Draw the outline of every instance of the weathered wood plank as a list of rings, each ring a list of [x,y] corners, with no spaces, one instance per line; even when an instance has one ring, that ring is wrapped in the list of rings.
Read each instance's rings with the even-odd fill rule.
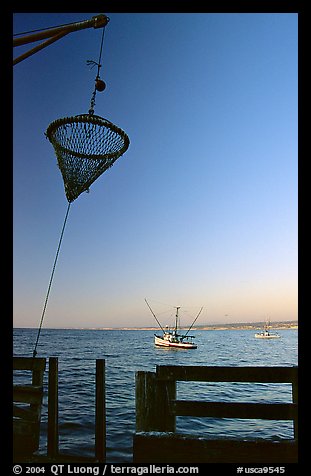
[[[172,413],[170,407],[170,401],[176,398],[176,382],[158,381],[155,373],[151,372],[138,371],[136,374],[136,431],[175,431],[175,417]]]
[[[291,463],[296,463],[298,460],[298,447],[297,443],[291,440],[281,440],[273,442],[264,440],[248,441],[219,439],[221,440],[211,440],[180,435],[172,434],[138,433],[134,435],[133,444],[133,463],[140,463],[235,463],[239,464],[246,463],[262,463],[266,465],[272,463],[278,464]]]
[[[39,422],[26,422],[26,421],[13,418],[13,452],[14,454],[13,458],[17,458],[20,463],[22,455],[30,455],[39,448],[39,432],[40,426]]]
[[[25,407],[18,406],[14,404],[13,405],[13,417],[15,417],[23,419],[27,421],[32,421],[34,422],[39,421],[40,417],[41,416],[37,413],[39,412],[34,411],[29,407],[31,406]]]
[[[23,435],[25,438],[30,436],[33,438],[37,437],[36,436],[36,432],[38,432],[39,428],[39,422],[35,422],[22,420],[17,418],[13,418],[13,432],[20,435]]]
[[[43,390],[41,386],[25,385],[13,385],[13,401],[16,402],[21,402],[26,403],[37,404],[37,405],[41,404],[43,395]]]
[[[252,419],[285,420],[294,420],[297,416],[298,408],[296,404],[288,403],[258,403],[236,402],[211,402],[176,400],[171,402],[172,406],[172,410],[175,415],[182,416],[212,417],[217,418],[229,418]]]
[[[279,366],[269,367],[234,367],[212,366],[185,366],[171,365],[167,366],[157,365],[156,370],[156,375],[159,380],[188,381],[224,382],[249,382],[272,383],[291,383],[297,380],[298,372],[298,367],[283,367]]]
[[[13,385],[13,449],[14,457],[20,455],[30,455],[38,449],[39,445],[41,406],[43,397],[43,377],[46,364],[46,358],[13,357],[13,367],[14,375],[18,380],[19,371],[24,371],[23,376],[28,377],[31,384],[25,385],[21,385],[17,384]],[[17,406],[14,402],[18,403]]]
[[[259,419],[280,420],[294,420],[295,438],[287,441],[255,440],[242,440],[228,439],[214,440],[203,438],[198,435],[181,435],[173,433],[158,433],[169,430],[164,429],[148,428],[148,421],[145,422],[145,428],[136,428],[144,433],[135,433],[133,444],[134,463],[245,463],[285,463],[297,462],[298,456],[297,428],[298,412],[298,367],[259,367],[185,366],[157,366],[156,373],[153,377],[155,388],[162,383],[175,383],[179,381],[224,382],[263,383],[292,383],[293,403],[264,403],[191,401],[177,400],[171,397],[168,406],[171,417],[182,416],[189,416],[223,418]],[[140,385],[137,389],[139,399],[139,392],[145,390]],[[150,405],[147,398],[144,407]],[[144,412],[141,406],[140,413]]]
[[[32,385],[13,385],[13,400],[18,403],[29,403],[29,408],[19,405],[14,405],[13,414],[13,459],[18,462],[23,461],[37,461],[37,456],[32,455],[39,447],[41,406],[43,394],[43,378],[46,359],[17,357],[13,359],[13,366],[14,370],[32,371],[30,375],[23,373],[22,377],[31,377]],[[95,458],[86,458],[69,455],[64,456],[59,454],[58,442],[59,435],[58,430],[58,359],[52,356],[49,360],[48,401],[47,460],[52,461],[104,461],[106,456],[105,399],[105,361],[97,358],[96,365],[96,433],[95,437],[96,443],[96,454]],[[21,375],[16,372],[14,376],[18,377]]]
[[[298,374],[297,377],[293,382],[292,385],[292,396],[293,402],[297,404],[298,406]],[[294,436],[297,440],[298,439],[298,413],[294,421]]]
[[[39,358],[19,357],[13,357],[13,370],[38,370],[44,372],[46,364],[46,359],[44,358]]]
[[[136,391],[136,395],[135,399],[136,405],[136,431],[148,431],[154,429],[156,424],[157,416],[154,411],[155,403],[155,395],[156,377],[155,373],[151,372],[137,371],[135,375],[136,383],[135,389]]]

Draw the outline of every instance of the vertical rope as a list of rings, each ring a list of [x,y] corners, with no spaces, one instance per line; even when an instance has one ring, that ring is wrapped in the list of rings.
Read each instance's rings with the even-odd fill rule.
[[[105,31],[105,25],[103,28],[101,40],[99,56],[98,60],[98,64],[97,77],[99,78],[100,69],[102,65],[101,64],[102,54],[103,46]]]
[[[103,46],[105,30],[105,25],[103,28],[101,40],[99,56],[98,61],[97,63],[93,61],[89,62],[97,65],[97,75],[95,79],[95,86],[94,91],[93,91],[90,105],[89,114],[94,114],[95,103],[96,91],[97,93],[96,82],[99,78],[100,80],[100,74],[101,62]]]
[[[57,261],[60,249],[67,220],[71,203],[69,201],[61,233],[57,250],[54,262],[50,279],[47,292],[41,317],[41,319],[38,331],[36,341],[33,352],[33,357],[36,357],[37,353],[37,351],[36,351],[40,335],[44,317],[50,292],[53,279]]]

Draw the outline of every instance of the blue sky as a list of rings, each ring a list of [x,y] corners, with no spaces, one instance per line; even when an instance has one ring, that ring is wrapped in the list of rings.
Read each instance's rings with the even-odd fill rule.
[[[158,303],[184,307],[194,316],[204,306],[199,322],[206,323],[297,319],[297,35],[297,13],[226,13],[105,13],[110,19],[105,31],[101,75],[107,86],[105,92],[97,93],[95,112],[123,129],[131,139],[128,151],[91,186],[89,194],[83,193],[72,203],[45,316],[44,327],[72,327],[151,326],[155,323],[144,301],[145,296],[157,311]],[[14,67],[14,203],[14,327],[38,327],[67,204],[63,183],[53,148],[43,133],[54,119],[88,112],[97,70],[87,67],[86,60],[98,60],[102,30],[86,29],[69,35]],[[13,17],[14,33],[24,32],[92,18],[96,13],[17,13]],[[25,47],[18,47],[13,54],[20,55]]]

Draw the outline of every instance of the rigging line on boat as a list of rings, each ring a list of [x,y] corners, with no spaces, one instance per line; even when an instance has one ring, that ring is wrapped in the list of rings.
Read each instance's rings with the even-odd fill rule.
[[[174,309],[177,307],[175,306],[170,303],[165,302],[156,300],[153,299],[152,301],[153,303],[162,304],[160,305],[165,306],[170,309],[172,308]],[[168,312],[168,310],[164,310],[166,311],[162,311],[164,312]]]
[[[198,318],[201,313],[203,309],[203,307],[201,307],[201,308],[195,319],[189,328],[184,337],[186,337],[189,332]]]
[[[33,352],[33,357],[36,357],[37,353],[37,351],[36,351],[42,327],[48,300],[54,275],[55,270],[58,257],[63,237],[65,228],[67,221],[71,202],[69,202],[68,205],[63,225],[60,237],[56,254],[54,262],[50,279],[46,296],[44,304],[37,336],[36,341]]]
[[[164,332],[164,330],[162,326],[154,313],[146,299],[145,297],[145,301],[148,307],[156,320],[160,327],[163,332]]]

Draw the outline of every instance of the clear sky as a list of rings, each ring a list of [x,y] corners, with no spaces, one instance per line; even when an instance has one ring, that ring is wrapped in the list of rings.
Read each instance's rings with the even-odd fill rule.
[[[42,327],[68,327],[153,326],[155,322],[144,301],[145,296],[156,311],[159,305],[181,306],[189,310],[188,324],[203,305],[200,324],[232,322],[297,319],[297,75],[297,13],[114,13],[104,12],[110,19],[105,31],[101,75],[107,86],[105,92],[97,93],[95,112],[123,129],[131,139],[128,151],[84,193],[72,203]],[[14,67],[14,327],[38,327],[67,205],[62,178],[53,148],[44,134],[49,124],[56,119],[88,112],[97,69],[86,65],[87,60],[98,60],[102,30],[86,29],[69,35]],[[100,12],[90,13],[18,13],[14,15],[14,34],[88,19]],[[35,45],[15,48],[15,56]]]

